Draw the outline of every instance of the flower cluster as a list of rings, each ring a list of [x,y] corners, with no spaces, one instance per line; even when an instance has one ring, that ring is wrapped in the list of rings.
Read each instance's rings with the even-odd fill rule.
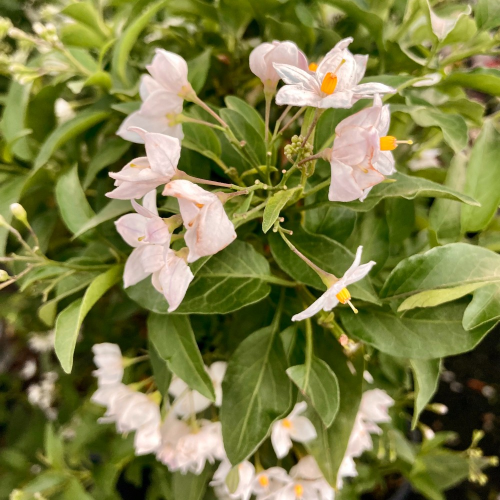
[[[211,483],[218,497],[247,500],[254,494],[258,500],[286,500],[290,499],[325,500],[334,499],[334,490],[324,478],[314,458],[308,454],[287,472],[284,468],[277,466],[265,470],[257,463],[245,461],[236,466],[238,478],[236,491],[229,491],[226,479],[233,469],[224,449],[220,422],[199,418],[199,414],[211,406],[211,401],[189,387],[180,378],[174,377],[168,391],[173,401],[164,400],[162,405],[167,414],[162,420],[160,408],[160,397],[158,392],[147,394],[140,392],[140,384],[123,385],[122,380],[125,367],[134,361],[122,357],[119,347],[114,344],[104,343],[93,346],[94,361],[98,369],[93,372],[99,387],[92,397],[92,401],[107,408],[104,416],[100,419],[100,423],[115,423],[117,432],[126,433],[135,431],[134,446],[136,455],[152,453],[173,472],[200,474],[208,463],[220,462]],[[339,473],[338,487],[342,486],[343,478],[357,475],[354,459],[373,447],[370,433],[380,434],[381,430],[377,424],[391,421],[387,411],[394,401],[383,391],[376,389],[364,393]],[[306,401],[298,402],[289,415],[273,424],[271,431],[271,443],[277,458],[282,460],[293,449],[293,441],[306,444],[318,437],[316,429],[309,419],[302,414],[307,410]],[[219,361],[206,368],[215,389],[215,409],[222,404],[222,383],[226,369],[226,362]]]

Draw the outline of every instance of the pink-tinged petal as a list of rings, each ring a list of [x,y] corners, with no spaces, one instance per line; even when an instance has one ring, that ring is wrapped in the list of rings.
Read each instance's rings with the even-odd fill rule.
[[[139,94],[143,102],[154,92],[160,90],[164,90],[160,83],[155,80],[150,75],[144,74],[141,78],[139,89]]]
[[[277,105],[307,106],[315,107],[319,107],[322,100],[321,96],[317,93],[304,90],[298,85],[286,85],[279,89],[275,99]]]
[[[188,69],[186,61],[180,56],[172,52],[167,51],[163,49],[157,49],[151,64],[147,66],[147,69],[156,81],[162,85],[165,89],[177,94],[181,91],[182,87],[188,85],[188,81],[187,77],[188,73]]]
[[[353,93],[357,99],[368,98],[372,98],[376,94],[380,94],[395,93],[396,91],[395,89],[384,84],[373,82],[369,82],[371,83],[366,83],[357,85],[352,88]]]
[[[273,65],[276,71],[286,84],[293,85],[300,85],[304,90],[312,92],[320,92],[320,87],[314,75],[303,70],[295,66],[284,64],[274,63]]]
[[[168,312],[172,312],[178,308],[181,303],[194,276],[190,269],[184,260],[176,256],[175,252],[168,250],[165,266],[161,270],[159,276],[159,280],[162,288],[162,292],[166,299],[169,305]]]
[[[338,42],[332,50],[343,50],[347,48],[353,41],[353,37],[346,37]]]
[[[267,70],[267,78],[276,83],[279,81],[280,77],[273,66],[274,63],[291,65],[307,71],[307,66],[301,68],[299,62],[303,60],[299,55],[300,51],[295,43],[288,41],[283,42],[275,42],[273,45],[273,49],[269,51],[264,55],[264,59]]]
[[[372,187],[369,187],[364,190],[363,194],[359,199],[359,201],[363,202],[365,200],[372,189]]]
[[[165,263],[165,248],[160,245],[147,244],[142,246],[143,250],[141,254],[141,264],[144,270],[149,274],[151,274],[157,271],[161,270]]]
[[[359,82],[363,77],[365,73],[368,59],[368,55],[353,55],[354,59],[356,63],[355,78],[355,84],[358,84]]]
[[[290,436],[293,440],[298,442],[305,443],[314,439],[317,437],[317,434],[314,426],[308,418],[303,416],[299,416],[294,418],[292,426],[290,430]]]
[[[171,236],[168,227],[165,223],[162,218],[158,217],[154,217],[147,220],[146,229],[146,236],[145,240],[147,243],[166,246],[170,245]]]
[[[165,176],[166,182],[177,173],[177,165],[180,157],[181,149],[180,141],[176,138],[156,133],[147,133],[145,136],[145,142],[146,152],[152,171],[159,175]]]
[[[181,180],[175,180],[168,183],[165,187],[163,193],[164,196],[170,196],[189,201],[193,203],[201,204],[203,205],[212,201],[216,198],[216,195],[187,180]]]
[[[150,119],[142,116],[139,111],[135,111],[128,116],[122,123],[119,128],[116,134],[126,141],[142,144],[145,143],[143,139],[137,132],[128,129],[132,128],[137,127],[143,128],[148,126]]]
[[[151,425],[152,426],[145,426],[138,429],[134,437],[134,443],[135,455],[139,456],[155,452],[161,444],[161,440],[160,427]]]
[[[385,177],[383,175],[373,168],[362,169],[360,168],[354,168],[352,174],[356,182],[360,189],[364,190],[378,184],[383,181]]]
[[[335,131],[338,136],[351,131],[353,127],[368,128],[375,127],[379,123],[381,111],[381,108],[373,106],[372,107],[366,108],[348,117],[340,122],[336,127]]]
[[[115,222],[115,226],[118,232],[127,244],[133,247],[138,247],[146,234],[146,225],[147,219],[137,213],[135,214],[127,214],[121,217]]]
[[[272,43],[262,43],[252,50],[249,57],[249,62],[250,70],[263,82],[270,78],[269,75],[269,68],[264,58],[265,55],[275,47]]]
[[[140,111],[142,115],[147,116],[155,117],[159,116],[166,120],[166,115],[170,113],[174,114],[174,115],[182,113],[183,105],[183,99],[175,94],[162,89],[152,92],[141,106]]]
[[[354,128],[344,129],[341,135],[338,135],[335,139],[332,151],[332,157],[333,157],[345,164],[353,166],[357,165],[363,162],[367,156],[371,154],[372,148],[369,135],[366,130],[358,127],[352,127]]]
[[[128,116],[124,121],[117,132],[117,135],[128,141],[137,143],[144,144],[144,139],[137,133],[136,129],[141,129],[148,132],[165,134],[179,139],[183,139],[182,124],[176,124],[171,127],[165,115],[155,116],[143,115],[141,111],[137,111]]]
[[[306,309],[300,313],[293,316],[291,321],[301,321],[305,319],[309,318],[313,316],[322,310],[325,304],[325,294],[324,294],[314,302]]]
[[[345,202],[357,200],[359,197],[363,195],[363,192],[355,180],[353,174],[354,169],[332,157],[330,162],[331,166],[331,182],[328,197],[330,201],[336,201]]]
[[[220,200],[216,198],[211,203],[207,204],[202,207],[198,216],[191,227],[188,227],[185,235],[185,242],[189,249],[188,262],[191,263],[201,257],[215,254],[222,250],[236,239],[236,234],[233,223],[229,219]]]
[[[341,108],[348,109],[352,107],[353,101],[352,102],[353,95],[350,90],[343,90],[345,91],[334,92],[333,94],[323,98],[321,102],[319,107],[323,109],[332,108]]]
[[[379,172],[384,175],[390,175],[396,172],[394,159],[393,155],[391,151],[380,151],[377,157],[377,159],[373,166]]]
[[[156,190],[152,190],[144,196],[143,201],[142,207],[148,211],[151,215],[158,216],[157,201],[156,203],[157,198],[157,195]]]
[[[390,112],[389,107],[390,106],[386,105],[381,107],[381,111],[378,126],[377,124],[377,129],[379,133],[380,136],[384,136],[388,134],[390,123]],[[377,93],[376,99],[377,98],[381,99],[380,98]]]
[[[124,287],[126,288],[135,284],[141,281],[151,274],[145,270],[142,264],[142,255],[146,246],[144,245],[134,249],[128,258],[125,265],[123,278],[124,282]]]
[[[115,189],[105,195],[110,198],[127,200],[140,198],[162,183],[162,181],[154,180],[155,179],[145,182],[123,181],[119,180],[114,184],[118,186]]]
[[[109,175],[111,178],[121,180],[133,180],[138,175],[140,170],[150,170],[149,166],[149,162],[147,157],[138,157],[131,161],[126,165],[118,172],[110,172]]]

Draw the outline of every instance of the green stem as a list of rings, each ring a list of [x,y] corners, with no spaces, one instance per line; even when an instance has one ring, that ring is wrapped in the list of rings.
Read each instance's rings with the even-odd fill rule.
[[[301,145],[302,149],[304,147],[312,133],[323,111],[322,109],[318,108],[317,108],[313,119],[311,123],[307,133]]]
[[[279,285],[286,287],[292,288],[297,286],[297,283],[279,278],[271,275],[272,276],[267,276],[263,279],[267,282]]]
[[[292,106],[290,105],[285,108],[285,109],[278,119],[275,124],[275,129],[274,129],[272,141],[274,141],[275,137],[278,133],[279,128],[281,124],[281,123],[292,108]]]
[[[305,107],[301,107],[303,108],[300,108],[284,126],[279,131],[277,135],[279,136],[280,135],[297,119],[304,113],[307,108]]]
[[[311,319],[307,317],[306,322],[306,350],[305,355],[306,375],[307,379],[305,381],[304,385],[304,389],[306,389],[308,385],[308,379],[312,363],[313,351],[313,332]],[[308,306],[306,303],[306,309]]]
[[[229,125],[216,113],[203,101],[195,94],[192,96],[190,96],[190,100],[199,106],[206,111],[213,117],[221,124],[223,128],[228,129],[229,129]]]

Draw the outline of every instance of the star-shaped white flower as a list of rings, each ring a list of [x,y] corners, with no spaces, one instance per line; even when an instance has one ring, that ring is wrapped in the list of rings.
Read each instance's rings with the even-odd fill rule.
[[[296,404],[291,413],[285,418],[274,423],[272,427],[271,436],[271,441],[276,454],[278,458],[284,458],[292,447],[292,440],[299,442],[304,443],[316,438],[317,434],[313,425],[307,417],[300,415],[307,409],[307,403],[303,401]]]
[[[109,174],[115,181],[115,189],[105,195],[110,198],[123,199],[136,199],[142,197],[155,188],[170,181],[178,173],[177,166],[181,151],[180,141],[176,138],[158,133],[150,133],[140,128],[131,128],[144,139],[147,157],[138,157],[129,163],[119,172]]]
[[[255,477],[255,466],[247,460],[237,465],[238,477],[238,484],[236,490],[231,494],[225,482],[227,476],[233,467],[229,460],[224,459],[219,466],[210,484],[216,491],[219,497],[225,497],[236,500],[249,500],[253,491],[253,485]]]
[[[273,65],[276,63],[290,65],[301,69],[307,72],[308,66],[307,59],[304,53],[298,48],[296,44],[290,41],[279,42],[278,40],[271,43],[260,43],[250,54],[249,63],[250,69],[262,82],[267,90],[274,90],[280,79],[280,77]]]
[[[330,286],[324,294],[320,297],[304,311],[292,317],[292,321],[300,321],[313,316],[322,310],[326,311],[330,311],[340,303],[347,303],[353,307],[350,302],[351,296],[346,287],[364,278],[375,264],[373,260],[360,266],[362,250],[362,246],[358,246],[354,262],[349,269],[345,272],[344,276]]]
[[[187,262],[191,263],[204,256],[212,255],[220,251],[237,238],[233,223],[229,219],[224,209],[221,199],[215,194],[205,190],[199,186],[187,180],[175,180],[168,183],[164,188],[163,195],[176,197],[179,201],[180,211],[186,231],[184,238],[189,251]]]
[[[339,42],[323,59],[314,72],[305,70],[292,65],[275,63],[274,67],[286,85],[279,90],[276,96],[276,103],[280,105],[309,106],[320,108],[350,108],[358,99],[371,98],[376,94],[395,93],[394,89],[383,84],[377,83],[358,84],[365,72],[367,60],[367,56],[354,55],[346,48],[354,40],[349,37]]]

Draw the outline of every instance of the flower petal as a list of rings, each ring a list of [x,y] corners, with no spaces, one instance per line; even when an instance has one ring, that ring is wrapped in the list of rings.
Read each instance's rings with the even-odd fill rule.
[[[166,90],[177,94],[181,91],[182,87],[188,85],[188,81],[187,77],[188,73],[188,69],[186,61],[180,56],[172,52],[161,49],[156,49],[156,53],[151,64],[145,67],[157,82],[161,84]]]
[[[124,282],[124,288],[131,286],[141,281],[151,274],[145,270],[142,264],[142,255],[146,247],[144,245],[134,249],[128,258],[125,265],[123,278]]]
[[[115,222],[115,226],[118,232],[127,244],[133,247],[138,247],[140,244],[146,233],[146,226],[147,220],[143,216],[136,213],[137,214],[127,214],[121,217]]]
[[[275,422],[272,427],[271,438],[272,445],[276,454],[279,459],[284,458],[292,447],[293,445],[288,432],[286,428],[282,424],[282,420],[278,420],[280,421]]]
[[[168,312],[174,311],[181,303],[191,282],[194,278],[194,276],[184,259],[177,257],[174,251],[168,250],[165,265],[161,270],[159,276],[159,280],[162,288],[162,292],[166,299],[169,305]]]
[[[322,295],[306,309],[300,313],[293,316],[291,321],[301,321],[305,319],[313,316],[323,309],[325,302],[325,294]]]
[[[330,162],[331,168],[331,182],[328,197],[330,201],[339,201],[346,202],[358,199],[363,195],[363,192],[355,180],[353,174],[353,168],[341,162],[334,158],[332,158]]]
[[[181,149],[180,141],[176,138],[162,134],[154,133],[145,133],[145,145],[147,155],[152,171],[165,177],[167,182],[174,176],[177,170],[177,165],[180,157]]]
[[[319,107],[322,100],[321,96],[315,92],[305,90],[298,85],[286,85],[280,88],[276,96],[276,104],[281,105],[306,106]]]

